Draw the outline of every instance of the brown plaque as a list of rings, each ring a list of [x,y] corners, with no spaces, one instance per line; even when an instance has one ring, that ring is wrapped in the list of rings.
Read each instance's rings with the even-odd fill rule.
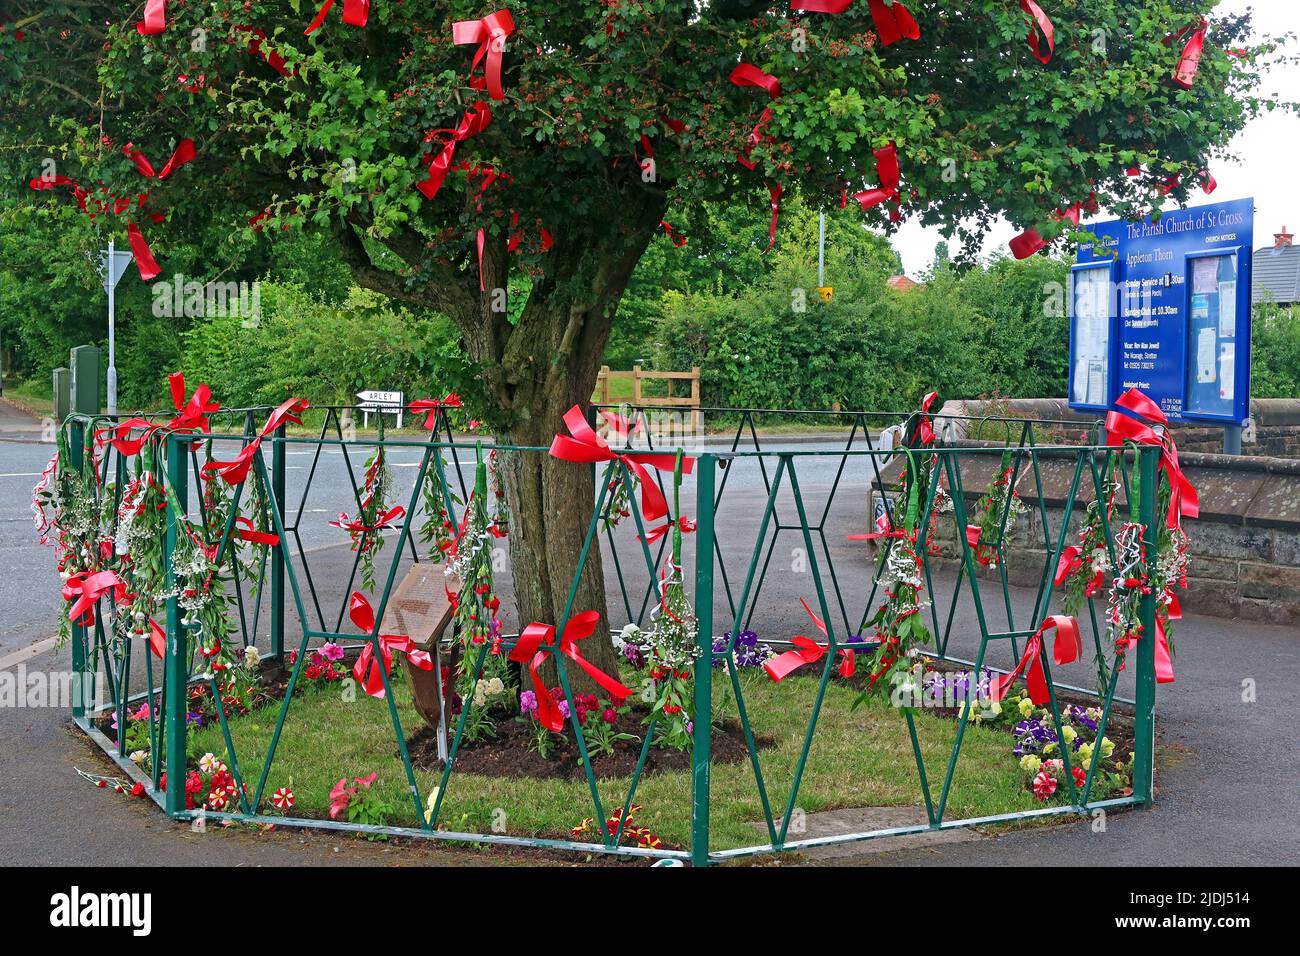
[[[456,589],[458,582],[446,580],[442,565],[421,562],[411,567],[390,600],[382,623],[381,632],[406,635],[427,649],[433,641],[441,637],[452,617],[451,603],[447,595],[447,588]]]

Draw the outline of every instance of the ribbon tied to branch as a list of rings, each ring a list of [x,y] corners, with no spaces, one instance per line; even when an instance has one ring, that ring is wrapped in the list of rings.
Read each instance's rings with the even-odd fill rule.
[[[62,590],[62,595],[65,601],[72,602],[68,611],[69,621],[74,625],[90,627],[95,624],[94,609],[101,596],[110,592],[115,601],[121,603],[129,598],[126,584],[112,569],[95,572],[81,572],[71,575],[66,581]]]
[[[471,85],[477,88],[487,88],[490,99],[499,101],[504,99],[504,91],[501,78],[506,39],[516,28],[509,10],[498,10],[478,20],[453,22],[453,43],[457,45],[472,44],[478,45],[471,64]],[[484,77],[473,77],[481,62],[484,66]]]
[[[298,397],[287,400],[271,412],[260,433],[244,446],[232,460],[223,462],[214,460],[204,464],[202,470],[215,472],[230,485],[239,484],[245,480],[255,458],[259,454],[261,441],[286,423],[302,424],[301,415],[309,406],[307,400]]]

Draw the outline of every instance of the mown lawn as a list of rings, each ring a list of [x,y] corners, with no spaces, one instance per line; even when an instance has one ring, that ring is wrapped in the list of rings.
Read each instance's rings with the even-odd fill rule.
[[[387,703],[362,695],[348,702],[335,692],[323,690],[294,698],[268,779],[263,810],[275,788],[290,784],[298,800],[293,815],[326,817],[330,790],[339,778],[379,773],[376,785],[396,809],[390,824],[414,826],[418,820],[396,745]],[[805,812],[847,807],[924,805],[904,717],[882,701],[850,711],[855,691],[832,684],[828,689],[797,802]],[[570,827],[595,814],[585,777],[577,781],[490,777],[453,772],[438,824],[462,832],[491,832],[494,811],[504,810],[507,833],[567,838]],[[792,677],[776,686],[762,672],[745,674],[741,683],[754,732],[774,738],[774,745],[758,751],[774,816],[783,813],[817,687],[816,679]],[[945,819],[980,816],[1035,806],[1010,751],[1011,739],[1007,733],[970,725],[965,736]],[[714,764],[711,777],[711,850],[766,843],[763,812],[751,764]],[[690,829],[690,774],[684,771],[647,774],[640,782],[635,801],[643,807],[636,819],[671,846],[686,847]],[[239,766],[253,793],[279,710],[277,704],[230,720]],[[953,720],[921,713],[917,718],[918,734],[936,801],[957,728]],[[190,732],[188,749],[193,760],[208,751],[221,755],[226,751],[218,724]],[[394,690],[404,731],[409,737],[423,727],[398,676]],[[627,797],[628,777],[599,780],[601,798],[609,814]],[[422,804],[437,781],[434,771],[415,769]],[[734,717],[735,705],[724,700],[728,680],[715,681],[715,705]]]

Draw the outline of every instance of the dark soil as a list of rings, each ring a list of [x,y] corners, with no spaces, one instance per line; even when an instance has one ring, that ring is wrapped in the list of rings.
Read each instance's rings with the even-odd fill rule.
[[[578,749],[567,727],[565,736],[554,734],[550,759],[544,758],[532,748],[533,728],[531,720],[503,716],[497,719],[494,738],[484,737],[475,742],[463,741],[455,760],[456,771],[492,777],[558,779],[576,780],[585,778]],[[621,714],[615,726],[616,731],[634,735],[635,740],[615,742],[613,754],[596,757],[591,763],[597,779],[632,775],[639,758],[646,728],[643,711]],[[734,764],[748,759],[748,751],[742,728],[737,721],[727,720],[713,731],[711,748],[712,764]],[[411,762],[418,767],[440,771],[435,730],[426,725],[407,740]],[[643,773],[690,770],[691,751],[652,747],[647,757]],[[775,745],[775,739],[766,735],[755,735],[755,743],[760,750]],[[588,720],[599,719],[598,715],[591,715]]]

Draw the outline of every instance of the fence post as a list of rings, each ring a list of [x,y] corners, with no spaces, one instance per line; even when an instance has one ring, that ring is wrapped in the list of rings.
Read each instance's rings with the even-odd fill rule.
[[[93,691],[96,675],[86,673],[86,650],[87,630],[84,626],[73,624],[72,629],[72,716],[74,720],[85,718],[87,699],[95,703]],[[74,419],[69,424],[69,438],[68,447],[70,468],[80,475],[84,471],[84,456],[85,425],[82,420]]]
[[[610,367],[607,365],[602,365],[598,375],[597,390],[597,394],[600,404],[604,405],[608,405],[610,401]]]
[[[1153,796],[1156,686],[1155,673],[1156,616],[1158,595],[1149,592],[1140,598],[1141,639],[1137,643],[1133,788],[1135,797],[1143,804],[1149,804]],[[1137,466],[1140,478],[1139,501],[1139,521],[1143,527],[1143,543],[1147,569],[1153,569],[1157,559],[1159,531],[1156,525],[1156,515],[1158,447],[1143,445],[1137,449]]]
[[[642,367],[639,365],[633,365],[633,400],[632,404],[635,406],[640,406],[642,402],[642,386],[641,382],[642,376]]]
[[[287,540],[281,540],[278,546],[271,548],[270,652],[273,657],[282,663],[284,654],[285,604],[285,552],[288,545]],[[275,438],[272,444],[271,497],[271,506],[277,509],[281,528],[285,526],[287,513],[286,490],[286,452],[284,442],[287,427],[282,424],[275,431]]]
[[[695,612],[698,630],[697,638],[699,653],[695,663],[695,696],[693,717],[691,859],[694,866],[707,866],[709,862],[709,814],[712,708],[711,703],[713,626],[714,520],[716,456],[704,453],[699,458],[696,471],[697,493],[697,522],[695,568]]]
[[[698,434],[700,429],[700,367],[696,366],[691,368],[691,399],[692,403],[691,428],[693,434]]]
[[[165,810],[171,816],[185,811],[185,788],[188,669],[188,629],[181,623],[182,612],[175,589],[173,562],[175,550],[186,515],[176,513],[175,503],[185,508],[188,502],[188,462],[184,447],[175,434],[166,439],[166,465],[168,481],[175,494],[167,502],[164,566],[165,579],[172,596],[167,599],[166,612],[167,635],[165,665],[166,760],[165,765],[169,772],[169,784],[165,793]]]

